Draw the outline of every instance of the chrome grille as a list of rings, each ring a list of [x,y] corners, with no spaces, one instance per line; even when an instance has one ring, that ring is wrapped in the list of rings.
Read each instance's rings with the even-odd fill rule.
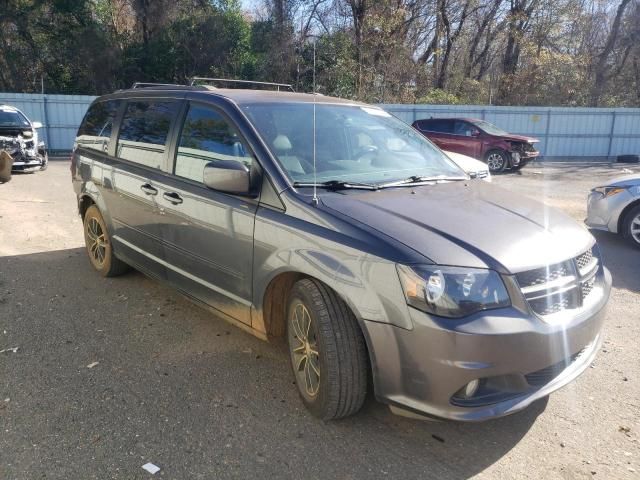
[[[581,287],[582,291],[582,296],[584,300],[592,291],[595,285],[595,274],[594,276],[587,280],[583,282]]]
[[[571,271],[571,266],[570,262],[564,262],[564,263],[552,265],[519,273],[516,275],[519,283],[522,287],[530,287],[536,285],[545,284],[556,280],[560,278],[569,276]]]
[[[576,262],[579,269],[583,269],[590,263],[593,258],[593,254],[591,249],[576,258]]]
[[[557,264],[522,272],[515,275],[520,287],[532,310],[541,317],[581,307],[596,285],[599,260],[597,255],[593,248],[574,258]]]

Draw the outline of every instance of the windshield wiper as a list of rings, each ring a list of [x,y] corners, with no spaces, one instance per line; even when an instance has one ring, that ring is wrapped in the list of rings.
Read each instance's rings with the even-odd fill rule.
[[[379,184],[376,186],[379,188],[385,188],[401,186],[407,186],[426,183],[433,183],[455,181],[460,181],[467,180],[467,177],[450,177],[439,175],[441,176],[419,176],[415,175],[406,179],[390,182]]]
[[[294,182],[293,187],[316,187],[333,190],[348,189],[355,189],[376,190],[380,187],[374,184],[355,182],[344,181],[338,180],[331,180],[317,183],[311,182]]]

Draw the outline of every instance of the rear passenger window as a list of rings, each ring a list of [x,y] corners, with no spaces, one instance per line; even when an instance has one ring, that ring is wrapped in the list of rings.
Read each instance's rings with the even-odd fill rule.
[[[162,163],[167,145],[167,139],[172,120],[178,112],[178,102],[172,101],[134,101],[128,103],[121,124],[118,141],[117,154],[120,158],[153,168],[160,168]]]
[[[122,101],[120,100],[112,100],[102,102],[94,103],[89,109],[84,118],[80,127],[76,141],[79,146],[103,151],[107,151],[109,147],[109,142],[114,122]]]
[[[242,141],[237,132],[223,116],[214,110],[205,106],[191,105],[183,126],[178,146],[175,167],[175,175],[193,180],[202,183],[204,176],[204,168],[207,163],[222,160],[241,162],[251,169],[253,159],[248,149]]]
[[[421,129],[424,131],[436,132],[441,133],[453,133],[453,121],[445,119],[430,119],[432,120],[421,121]]]

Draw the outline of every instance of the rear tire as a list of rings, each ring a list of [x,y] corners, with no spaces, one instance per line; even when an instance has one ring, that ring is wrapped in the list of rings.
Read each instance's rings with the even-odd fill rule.
[[[320,282],[312,279],[302,279],[295,284],[289,297],[287,316],[287,336],[291,362],[299,393],[307,409],[315,416],[323,420],[332,420],[346,417],[355,413],[360,409],[365,399],[367,390],[367,363],[365,342],[356,319],[351,311],[335,292]]]
[[[488,152],[485,157],[485,162],[486,162],[491,174],[494,174],[503,172],[509,164],[509,159],[507,153],[502,150],[495,149]]]
[[[84,231],[85,243],[90,262],[95,269],[104,277],[110,277],[120,275],[129,270],[129,266],[120,260],[114,255],[109,233],[103,218],[99,210],[95,205],[91,205],[84,214]]]
[[[625,216],[623,226],[623,233],[624,237],[628,239],[633,246],[640,249],[640,204],[630,210]]]

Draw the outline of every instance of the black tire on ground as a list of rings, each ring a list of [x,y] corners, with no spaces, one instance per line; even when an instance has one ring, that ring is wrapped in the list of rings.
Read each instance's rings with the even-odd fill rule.
[[[489,151],[485,156],[485,162],[488,166],[491,173],[493,174],[503,172],[509,164],[509,158],[507,153],[503,150],[498,149],[494,149]]]
[[[315,416],[324,420],[339,419],[356,413],[361,407],[366,397],[368,368],[364,338],[355,317],[348,307],[333,290],[317,280],[303,279],[295,284],[289,296],[287,315],[287,338],[291,362],[299,393],[307,409]]]
[[[44,162],[40,170],[41,171],[45,171],[47,169],[48,165],[48,155],[49,154],[45,153],[44,158]]]
[[[629,240],[631,244],[637,248],[640,248],[640,204],[627,212],[624,218],[622,232],[625,238]]]
[[[640,163],[640,155],[618,155],[615,160],[619,163]]]
[[[85,243],[90,262],[95,269],[104,277],[110,277],[120,275],[129,270],[129,266],[114,256],[111,240],[104,220],[97,206],[91,205],[85,213],[83,221]]]

